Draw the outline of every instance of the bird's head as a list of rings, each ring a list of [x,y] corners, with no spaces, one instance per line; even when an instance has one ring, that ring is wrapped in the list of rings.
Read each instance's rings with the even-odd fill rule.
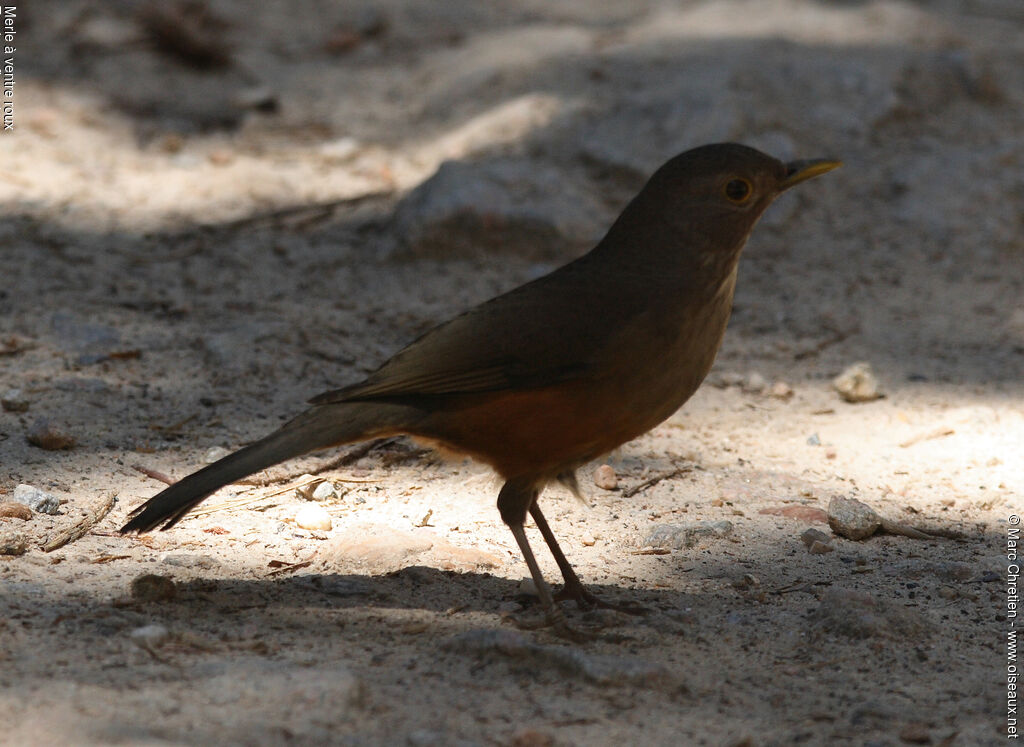
[[[644,246],[666,259],[673,255],[702,265],[734,262],[754,225],[766,208],[782,193],[792,187],[840,166],[842,162],[832,159],[815,159],[785,163],[748,146],[732,143],[722,143],[702,146],[685,152],[670,160],[657,170],[620,218],[633,235],[644,235]]]

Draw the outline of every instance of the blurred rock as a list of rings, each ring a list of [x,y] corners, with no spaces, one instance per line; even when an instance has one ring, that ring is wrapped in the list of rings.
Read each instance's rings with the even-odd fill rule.
[[[556,168],[520,160],[499,160],[482,163],[444,162],[434,175],[410,193],[395,210],[395,228],[403,245],[396,251],[419,257],[483,256],[498,253],[509,253],[536,259],[562,258],[589,247],[600,237],[605,211],[597,199]]]
[[[165,626],[158,624],[151,624],[132,630],[129,635],[130,640],[136,645],[143,649],[151,651],[161,646],[169,640],[171,636],[169,631]]]
[[[849,589],[833,588],[826,592],[818,608],[812,615],[812,620],[828,632],[855,638],[885,637],[915,639],[925,637],[932,632],[933,627],[918,610],[897,603],[878,600],[869,593]]]
[[[733,531],[733,526],[731,522],[724,520],[717,521],[705,521],[682,525],[661,524],[653,528],[642,545],[660,549],[676,550],[693,547],[702,541],[708,539],[719,539],[729,536]]]
[[[850,366],[833,380],[833,387],[845,401],[853,403],[872,401],[884,396],[880,390],[879,383],[872,370],[870,364],[863,362],[859,362]]]
[[[28,542],[26,536],[20,532],[6,531],[0,531],[0,555],[18,556],[24,554],[28,548]]]
[[[24,412],[28,410],[30,406],[30,402],[21,389],[9,389],[0,396],[0,405],[5,411],[12,412]]]
[[[8,501],[0,501],[0,518],[15,518],[23,520],[31,520],[34,515],[33,511],[27,506],[20,502]]]
[[[133,599],[140,602],[156,602],[173,600],[177,595],[177,586],[171,577],[154,574],[144,574],[133,579],[130,584],[130,594]]]

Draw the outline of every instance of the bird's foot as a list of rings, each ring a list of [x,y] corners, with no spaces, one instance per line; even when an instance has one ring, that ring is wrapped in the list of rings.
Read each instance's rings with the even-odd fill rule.
[[[547,630],[559,637],[577,643],[581,643],[595,640],[598,636],[597,631],[584,630],[570,624],[565,618],[560,609],[556,608],[552,611],[546,611],[539,615],[526,616],[519,614],[507,616],[509,620],[520,629],[527,630]]]
[[[595,608],[612,610],[632,615],[646,615],[650,610],[640,605],[629,603],[618,604],[606,601],[592,593],[581,583],[577,580],[566,582],[562,588],[553,595],[556,602],[570,600],[575,601],[579,609],[587,610]]]

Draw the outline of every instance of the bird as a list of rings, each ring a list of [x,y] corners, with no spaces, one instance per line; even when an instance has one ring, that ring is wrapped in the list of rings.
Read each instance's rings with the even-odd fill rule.
[[[315,396],[304,411],[267,436],[181,479],[133,510],[121,534],[171,528],[215,490],[282,461],[335,446],[404,434],[489,465],[503,481],[496,502],[501,520],[509,527],[532,577],[546,623],[558,636],[577,637],[555,601],[574,600],[579,607],[612,606],[587,590],[562,551],[537,501],[546,485],[559,482],[578,494],[577,469],[657,426],[682,406],[696,391],[713,365],[731,313],[740,253],[764,209],[789,188],[841,166],[840,160],[822,158],[785,163],[741,143],[717,143],[686,150],[657,169],[592,250],[543,276],[485,302],[429,330],[359,382]],[[541,572],[523,526],[530,515],[564,577],[562,589],[555,595]]]

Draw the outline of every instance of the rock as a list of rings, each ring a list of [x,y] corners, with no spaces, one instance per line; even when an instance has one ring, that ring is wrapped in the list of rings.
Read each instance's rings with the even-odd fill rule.
[[[766,389],[768,383],[764,376],[757,372],[750,372],[745,378],[742,385],[742,391],[749,394],[760,394]]]
[[[581,537],[581,542],[583,545],[588,547],[596,545],[596,539],[590,532],[585,532]]]
[[[20,389],[9,389],[0,396],[0,407],[9,412],[24,412],[28,410],[30,406],[30,402]]]
[[[177,594],[177,586],[171,577],[154,574],[146,574],[137,577],[130,582],[130,596],[135,600],[142,602],[159,602],[173,600]]]
[[[136,645],[146,650],[151,651],[161,646],[169,640],[171,636],[169,631],[165,626],[158,624],[151,624],[132,630],[129,634],[130,640]]]
[[[54,515],[58,513],[60,505],[59,498],[37,487],[26,484],[18,484],[15,489],[12,498],[14,502],[27,506],[34,511]]]
[[[858,362],[848,367],[838,376],[833,381],[833,386],[843,400],[853,403],[872,401],[884,396],[880,390],[879,383],[872,370],[870,364],[863,362]]]
[[[31,520],[34,514],[32,510],[26,505],[20,502],[10,501],[0,502],[0,518],[15,518],[23,520]]]
[[[436,173],[404,198],[395,211],[395,231],[403,243],[400,251],[416,257],[490,256],[504,252],[536,259],[561,258],[574,251],[589,247],[599,238],[605,210],[598,200],[554,168],[519,160],[501,160],[482,163],[444,162]]]
[[[812,433],[806,440],[807,445],[812,446],[821,446],[821,441],[819,435],[816,433]]]
[[[417,532],[402,532],[385,526],[372,524],[350,528],[323,546],[318,555],[323,565],[332,568],[339,566],[353,566],[371,573],[384,573],[396,570],[429,551],[435,543],[436,535],[425,530]]]
[[[0,555],[7,555],[16,556],[24,554],[28,548],[28,542],[24,534],[19,532],[5,531],[0,531]]]
[[[906,607],[900,604],[878,600],[869,593],[843,588],[833,588],[826,592],[818,608],[811,616],[814,622],[828,632],[855,638],[884,637],[914,639],[925,637],[932,632],[932,626],[916,608]]]
[[[732,523],[726,520],[704,521],[682,525],[661,524],[654,527],[642,544],[657,549],[663,549],[676,550],[693,547],[703,540],[724,538],[732,533],[733,529]]]
[[[852,540],[862,540],[874,534],[882,525],[882,519],[872,508],[858,500],[836,495],[831,498],[828,508],[828,522],[830,527],[835,533]]]
[[[618,486],[616,474],[614,468],[607,464],[603,464],[595,469],[593,479],[596,486],[605,490],[615,490]]]
[[[220,565],[220,561],[213,557],[208,555],[195,554],[182,552],[168,552],[161,555],[160,559],[162,563],[173,566],[180,567],[186,567],[210,569]]]
[[[35,421],[26,432],[26,439],[30,444],[46,450],[58,450],[70,448],[75,444],[76,440],[73,436],[53,425],[48,420],[40,418]]]
[[[225,447],[219,446],[215,446],[208,449],[204,454],[202,460],[204,464],[212,464],[229,455],[231,451]]]
[[[331,517],[323,507],[317,504],[306,504],[299,509],[295,516],[295,523],[300,528],[309,530],[326,531],[331,530],[333,525]]]
[[[834,548],[830,545],[831,538],[822,531],[811,528],[804,531],[801,535],[801,540],[812,554],[821,554],[825,552],[831,552]],[[828,547],[826,549],[819,548],[815,550],[816,545],[823,545]]]
[[[329,481],[323,481],[315,486],[310,496],[313,501],[323,501],[332,500],[338,498],[339,494],[336,486]]]
[[[790,400],[794,394],[793,389],[785,382],[780,380],[774,382],[769,389],[767,393],[770,397],[786,401]]]

